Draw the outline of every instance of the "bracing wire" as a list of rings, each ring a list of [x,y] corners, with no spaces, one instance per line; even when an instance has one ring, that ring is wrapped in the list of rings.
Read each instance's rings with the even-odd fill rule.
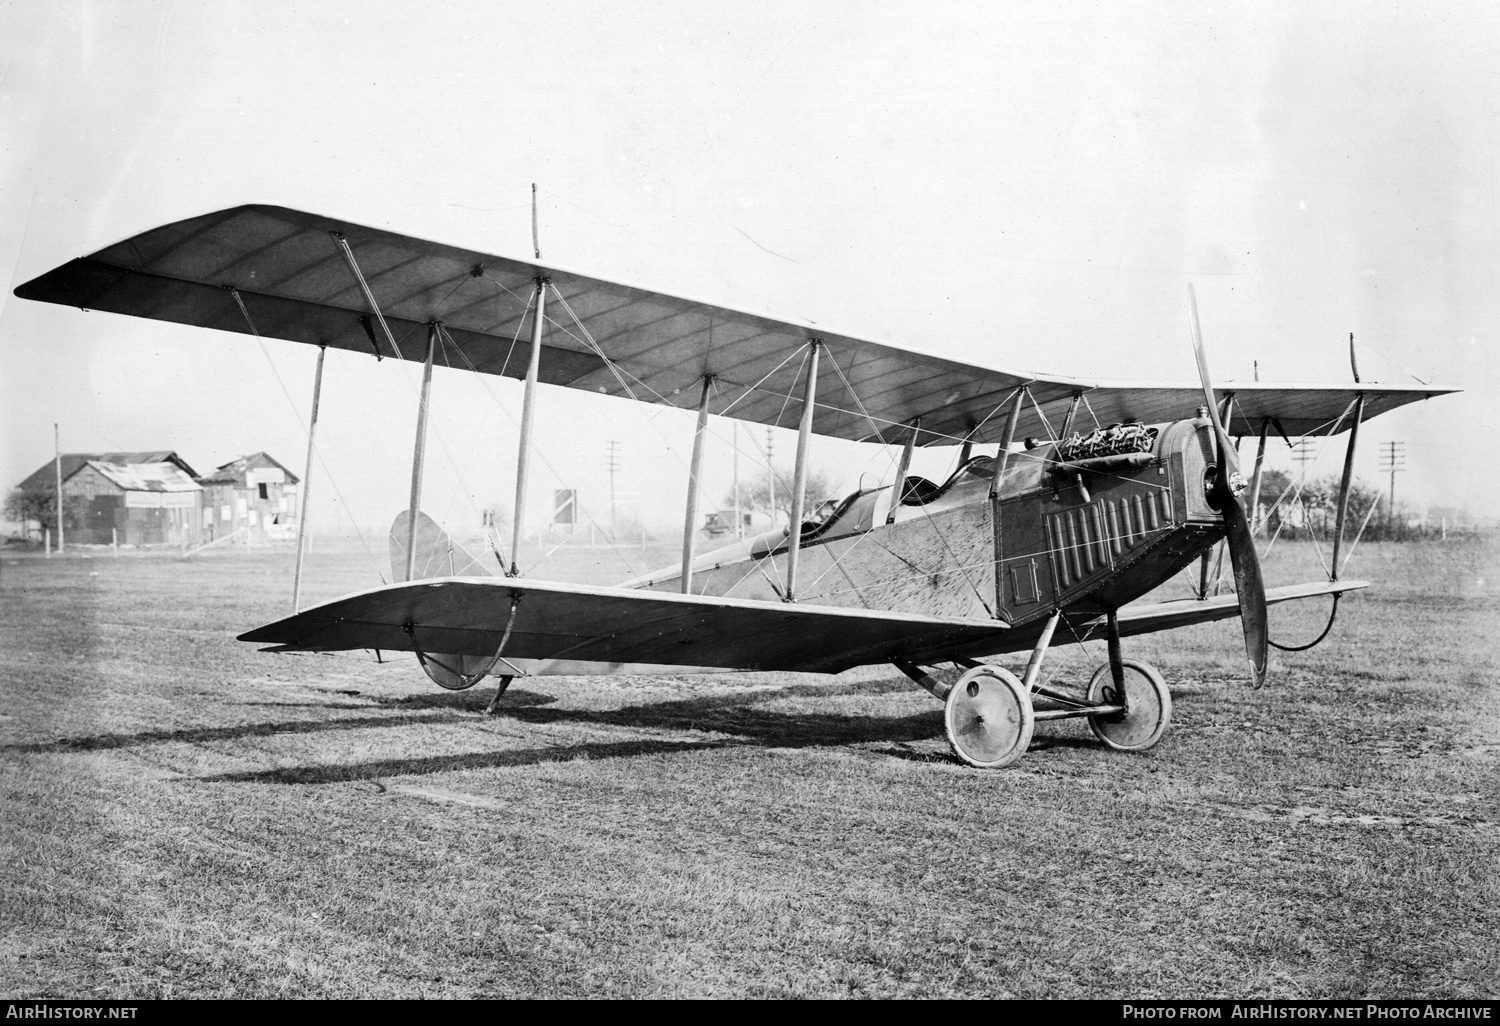
[[[299,426],[306,435],[310,432],[308,426],[301,416],[300,410],[281,376],[259,331],[248,311],[238,290],[231,288],[230,292],[257,341],[260,349],[285,397]],[[323,468],[337,499],[347,511],[351,508],[339,488],[335,477],[325,461],[321,450],[314,446],[313,450],[319,466]],[[379,562],[351,512],[350,521],[361,544],[383,584],[387,583]],[[310,514],[304,504],[300,509],[299,515],[305,517]]]
[[[473,372],[490,398],[512,424],[518,426],[516,419],[500,400],[498,396],[485,378],[477,369],[460,346],[450,338],[453,347],[470,371]],[[581,502],[577,502],[577,507],[587,520],[604,535],[609,546],[616,554],[631,575],[637,575],[634,565],[616,545],[608,532],[603,531],[602,527],[586,506]],[[558,481],[562,481],[563,477],[540,448],[532,448],[537,456]],[[539,563],[531,563],[527,572],[534,570]]]

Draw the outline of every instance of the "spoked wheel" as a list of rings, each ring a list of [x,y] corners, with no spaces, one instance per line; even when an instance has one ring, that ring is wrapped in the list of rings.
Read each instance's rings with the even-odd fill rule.
[[[1127,710],[1125,714],[1090,716],[1088,720],[1093,733],[1107,747],[1122,751],[1141,751],[1151,748],[1160,741],[1168,726],[1172,711],[1172,701],[1170,692],[1158,671],[1148,663],[1127,659],[1123,663]],[[1095,671],[1086,692],[1089,703],[1118,704],[1110,668],[1107,662]]]
[[[996,768],[1009,765],[1021,757],[1029,747],[1034,727],[1033,709],[1029,693],[1023,684],[1007,670],[993,665],[980,665],[967,670],[948,692],[945,701],[945,723],[947,735],[956,754],[963,761],[978,768]]]

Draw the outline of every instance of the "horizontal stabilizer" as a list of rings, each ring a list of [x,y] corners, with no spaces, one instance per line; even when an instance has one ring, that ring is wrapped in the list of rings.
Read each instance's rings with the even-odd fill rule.
[[[834,673],[855,666],[887,662],[915,652],[971,646],[1002,638],[1008,628],[1003,621],[827,607],[502,578],[445,578],[390,585],[338,599],[242,634],[239,640],[277,645],[281,651],[325,651],[370,649],[494,657],[514,611],[514,625],[501,656],[505,658]]]

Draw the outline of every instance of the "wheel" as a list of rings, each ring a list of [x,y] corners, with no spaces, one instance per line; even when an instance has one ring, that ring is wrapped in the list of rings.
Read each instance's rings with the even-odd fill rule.
[[[996,768],[1009,765],[1021,757],[1029,747],[1034,727],[1034,714],[1029,692],[1013,674],[998,666],[982,665],[967,670],[948,692],[945,701],[945,724],[947,735],[956,755],[964,762],[979,768]]]
[[[1144,751],[1157,744],[1167,729],[1172,714],[1172,701],[1170,692],[1158,671],[1148,663],[1126,659],[1123,663],[1128,712],[1123,716],[1089,716],[1088,721],[1095,736],[1107,747],[1122,751]],[[1109,664],[1105,663],[1095,670],[1085,695],[1090,703],[1113,703],[1113,682]]]

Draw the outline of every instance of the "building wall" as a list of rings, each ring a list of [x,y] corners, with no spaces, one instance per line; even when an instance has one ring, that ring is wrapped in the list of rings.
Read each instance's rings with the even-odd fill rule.
[[[199,526],[195,508],[198,500],[193,493],[127,492],[88,465],[64,482],[64,534],[67,541],[77,544],[109,544],[114,541],[127,546],[196,544],[199,537]]]
[[[65,539],[76,544],[110,544],[118,531],[120,542],[125,542],[125,508],[123,491],[93,468],[86,465],[63,484],[64,512],[63,523]]]
[[[220,539],[241,530],[253,545],[294,539],[298,509],[298,486],[290,483],[247,483],[242,479],[234,483],[215,482],[203,484],[199,517],[204,542]]]

